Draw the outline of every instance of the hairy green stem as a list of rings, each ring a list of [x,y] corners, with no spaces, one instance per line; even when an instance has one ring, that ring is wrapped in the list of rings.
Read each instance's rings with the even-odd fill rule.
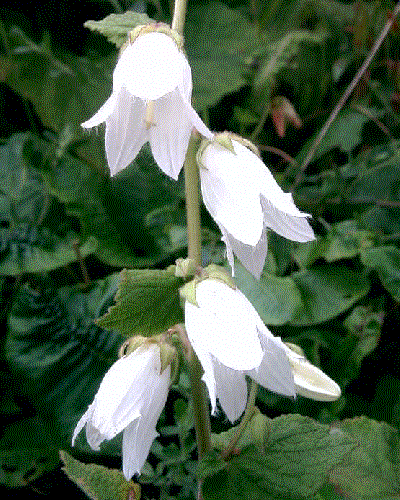
[[[193,259],[197,266],[201,266],[201,236],[200,213],[199,182],[199,173],[196,161],[197,143],[196,139],[192,136],[190,140],[184,166],[185,180],[186,203],[188,246],[188,257]],[[188,361],[194,414],[194,418],[199,459],[211,449],[211,434],[210,415],[207,392],[204,384],[201,379],[203,371],[202,367],[198,359],[193,350],[192,350]]]
[[[172,23],[172,29],[176,31],[182,35],[183,33],[185,21],[187,5],[187,0],[175,0],[174,11]]]
[[[191,388],[193,409],[194,420],[198,450],[198,455],[200,459],[211,450],[211,437],[210,414],[205,384],[201,380],[203,370],[193,350],[192,350],[190,354],[188,362],[189,368],[189,376],[191,384]]]
[[[186,203],[187,226],[188,240],[188,257],[194,260],[196,266],[201,266],[201,234],[200,211],[199,184],[199,173],[196,161],[197,143],[193,135],[190,140],[184,166]]]
[[[188,257],[194,261],[197,266],[201,266],[201,235],[200,212],[199,183],[199,173],[196,158],[197,147],[198,145],[196,139],[192,136],[189,144],[184,166],[186,203],[187,226],[188,242]],[[203,372],[202,367],[192,348],[188,360],[192,397],[195,427],[199,458],[202,458],[211,448],[211,433],[210,416],[207,392],[205,385],[201,379]],[[186,12],[187,0],[175,0],[175,5],[172,23],[172,29],[183,35]],[[200,484],[199,485],[199,497],[201,497]]]

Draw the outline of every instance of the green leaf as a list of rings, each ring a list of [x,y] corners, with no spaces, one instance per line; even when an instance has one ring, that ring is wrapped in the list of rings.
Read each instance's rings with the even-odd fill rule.
[[[400,495],[399,458],[399,434],[397,430],[384,422],[377,422],[363,416],[345,420],[337,424],[338,428],[345,432],[358,442],[358,446],[353,450],[344,463],[334,467],[330,474],[330,481],[341,489],[347,497],[363,500],[371,500],[389,498],[395,498]]]
[[[116,291],[119,280],[119,274],[113,274],[106,278],[93,283],[90,289],[83,291],[77,287],[32,289],[28,286],[22,287],[15,298],[8,322],[9,326],[5,350],[12,372],[17,379],[22,393],[44,419],[52,423],[52,428],[61,447],[70,446],[73,431],[79,419],[92,401],[95,394],[105,373],[117,359],[117,352],[124,339],[115,332],[105,332],[94,324],[94,320],[106,311],[111,302]],[[114,444],[105,444],[105,452],[119,454],[121,449]],[[91,450],[83,437],[79,437],[76,446],[87,451]]]
[[[319,424],[310,418],[297,415],[288,415],[269,420],[264,428],[263,445],[247,444],[239,454],[233,455],[223,469],[220,462],[209,463],[208,471],[217,471],[205,478],[203,484],[203,496],[205,500],[248,498],[256,499],[271,498],[302,498],[307,497],[318,491],[325,482],[331,469],[341,463],[343,459],[356,445],[355,440],[338,429],[332,433],[330,426]],[[228,440],[232,433],[231,429],[229,435]]]
[[[150,336],[155,334],[159,334],[175,324],[183,322],[183,312],[180,304],[179,289],[184,283],[182,279],[175,277],[173,270],[125,270],[121,271],[121,279],[115,299],[115,305],[109,308],[108,312],[96,322],[103,328],[114,329],[129,337],[136,335]]]
[[[256,29],[243,14],[236,10],[231,9],[221,2],[211,1],[204,4],[195,4],[189,9],[185,26],[185,47],[192,70],[193,82],[193,105],[199,112],[213,106],[225,95],[236,91],[245,84],[243,74],[245,67],[244,61],[259,44],[260,40]]]
[[[91,500],[140,500],[141,496],[141,492],[140,485],[131,481],[127,481],[120,470],[112,469],[99,465],[93,464],[85,464],[75,459],[65,451],[60,451],[60,457],[64,464],[63,470],[71,480],[79,486]]]
[[[71,235],[65,239],[60,238],[50,232],[45,228],[24,225],[20,224],[13,230],[7,229],[3,229],[0,234],[0,273],[7,275],[18,275],[22,273],[33,272],[41,272],[53,270],[57,268],[61,267],[78,260],[78,254],[83,258],[95,252],[97,248],[97,240],[91,236],[87,239],[83,245],[78,245],[78,241],[75,235]]]
[[[388,149],[376,148],[372,151],[364,168],[348,188],[346,193],[346,197],[358,203],[373,203],[381,201],[393,201],[398,202],[400,199],[400,193],[399,189],[400,181],[400,151],[397,146],[394,153]]]
[[[274,325],[282,325],[287,323],[293,319],[302,304],[302,298],[299,290],[291,277],[280,277],[264,272],[259,280],[255,279],[238,261],[235,265],[235,281],[239,288],[253,305],[261,317],[264,323]]]
[[[363,264],[377,271],[379,277],[384,287],[392,296],[395,301],[400,302],[400,251],[397,247],[391,246],[383,246],[364,250],[361,257]]]
[[[352,219],[343,221],[335,224],[330,227],[328,232],[325,237],[320,237],[313,241],[298,245],[296,249],[294,257],[297,263],[302,267],[308,267],[314,263],[317,259],[322,257],[328,262],[332,262],[343,259],[356,257],[365,249],[372,246],[375,238],[372,232],[359,229],[356,221]]]
[[[302,49],[307,45],[319,45],[325,42],[326,37],[326,33],[312,33],[308,31],[298,31],[294,30],[289,32],[285,36],[274,42],[267,45],[263,51],[265,51],[263,63],[254,80],[255,91],[259,92],[266,89],[268,94],[274,83],[275,79],[280,71],[286,68],[289,62],[295,58]],[[292,67],[290,72],[293,72]]]
[[[344,264],[322,264],[316,265],[309,269],[299,271],[291,275],[302,296],[303,305],[291,322],[291,324],[298,326],[310,325],[324,322],[337,316],[349,308],[356,302],[367,294],[370,288],[370,283],[365,275],[351,270]]]
[[[51,430],[48,425],[44,425],[40,418],[36,416],[14,423],[3,428],[2,435],[0,439],[0,483],[9,487],[24,487],[30,482],[35,480],[44,473],[54,469],[58,466],[58,449],[52,444],[51,437]]]
[[[26,134],[14,134],[4,146],[0,146],[0,219],[2,223],[0,229],[0,273],[6,275],[17,275],[22,273],[50,271],[76,261],[78,257],[78,251],[83,258],[95,251],[97,247],[97,241],[92,236],[78,246],[78,236],[72,229],[71,220],[66,216],[61,207],[50,195],[41,175],[25,159],[23,152],[30,136]]]
[[[85,27],[93,31],[97,31],[106,37],[110,42],[115,44],[119,49],[127,40],[127,34],[137,26],[156,22],[147,16],[147,14],[135,12],[129,10],[122,14],[112,14],[99,21],[89,20],[84,23]]]
[[[319,144],[313,158],[320,157],[335,147],[339,147],[349,154],[361,141],[361,133],[363,127],[371,118],[360,112],[349,107],[346,107],[339,112],[335,120],[330,127],[322,140]],[[314,135],[306,143],[300,152],[295,159],[301,164],[315,140],[316,134]],[[375,116],[377,113],[370,110]]]
[[[24,152],[26,160],[40,170],[48,185],[50,192],[64,204],[68,213],[80,219],[84,235],[93,235],[99,243],[95,253],[99,259],[113,266],[138,267],[152,266],[165,259],[168,254],[158,249],[150,232],[146,230],[144,221],[147,211],[166,202],[176,199],[177,195],[173,193],[172,182],[165,179],[155,164],[148,148],[143,148],[141,154],[132,165],[111,179],[90,165],[67,153],[59,157],[49,144],[37,138],[33,138],[25,145]]]

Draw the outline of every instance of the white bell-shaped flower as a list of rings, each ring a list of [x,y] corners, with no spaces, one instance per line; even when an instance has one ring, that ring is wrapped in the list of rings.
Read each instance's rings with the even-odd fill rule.
[[[283,192],[271,173],[256,153],[237,140],[229,138],[228,134],[222,134],[223,140],[219,141],[218,135],[212,142],[208,142],[199,150],[198,161],[200,168],[201,187],[204,204],[218,225],[222,233],[222,238],[226,245],[228,261],[234,271],[234,253],[250,273],[259,278],[263,268],[267,252],[267,238],[266,229],[271,229],[280,235],[288,239],[301,242],[311,241],[315,238],[313,231],[307,220],[308,214],[297,209],[290,193]]]
[[[171,369],[169,364],[161,374],[160,346],[156,344],[144,344],[131,353],[115,362],[104,376],[94,400],[79,421],[73,434],[72,445],[80,431],[86,424],[86,434],[87,440],[92,449],[97,450],[103,441],[111,439],[123,430],[123,447],[122,451],[123,467],[123,473],[128,481],[136,473],[140,473],[147,457],[152,443],[157,434],[156,429],[157,422],[166,402],[169,389]]]
[[[205,279],[196,286],[196,305],[186,299],[185,306],[185,324],[188,337],[204,369],[203,379],[207,386],[212,406],[212,412],[216,412],[216,399],[218,398],[224,411],[231,422],[237,420],[244,411],[247,401],[247,387],[245,375],[249,375],[260,384],[273,391],[288,396],[295,396],[294,380],[289,360],[286,354],[284,345],[280,339],[273,336],[265,326],[255,309],[247,299],[238,289],[234,289],[222,282],[214,279]]]
[[[144,144],[149,141],[154,158],[161,169],[172,178],[177,179],[185,158],[189,140],[193,127],[210,140],[213,135],[202,121],[191,105],[192,81],[190,66],[182,50],[173,37],[161,32],[154,31],[140,34],[123,50],[113,73],[113,89],[110,97],[94,116],[81,125],[85,128],[91,128],[106,122],[105,147],[111,175],[115,174],[132,162]]]

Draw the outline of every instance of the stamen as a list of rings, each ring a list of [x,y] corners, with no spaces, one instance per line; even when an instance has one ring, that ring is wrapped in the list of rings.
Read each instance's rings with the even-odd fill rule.
[[[147,131],[151,127],[157,125],[154,121],[154,101],[149,101],[146,106],[145,115],[145,124]]]

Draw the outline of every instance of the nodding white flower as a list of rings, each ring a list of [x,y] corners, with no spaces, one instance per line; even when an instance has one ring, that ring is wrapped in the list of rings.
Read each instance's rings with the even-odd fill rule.
[[[207,386],[212,406],[212,413],[216,412],[216,399],[218,398],[225,413],[231,422],[237,420],[244,411],[247,401],[247,386],[245,375],[249,375],[259,384],[275,392],[288,396],[295,396],[294,380],[293,375],[283,342],[278,338],[274,337],[264,324],[255,309],[247,299],[238,289],[234,289],[222,282],[214,279],[205,279],[196,286],[196,305],[186,299],[185,306],[185,324],[188,337],[204,369],[203,379]]]
[[[193,127],[206,137],[211,139],[213,135],[204,124],[190,104],[192,89],[191,69],[181,48],[172,36],[159,31],[148,32],[148,29],[158,29],[145,26],[144,34],[140,34],[123,50],[113,73],[113,89],[110,97],[93,117],[81,124],[85,128],[91,128],[106,122],[105,147],[111,175],[115,174],[132,162],[144,144],[149,140],[153,155],[160,168],[170,177],[177,179],[185,158],[189,140]]]
[[[241,292],[220,281],[213,279],[205,279],[196,285],[195,298],[197,305],[186,299],[185,304],[185,324],[188,337],[202,365],[204,373],[202,378],[208,388],[213,414],[216,410],[217,397],[229,420],[233,422],[241,416],[247,403],[247,387],[245,375],[248,375],[260,385],[282,395],[294,397],[298,394],[318,401],[332,401],[340,397],[340,387],[319,369],[308,362],[304,356],[295,352],[269,331],[252,305]]]
[[[315,239],[313,231],[307,220],[308,214],[297,209],[290,193],[283,192],[271,173],[256,153],[237,140],[224,133],[216,136],[212,142],[206,141],[199,150],[198,161],[200,168],[201,187],[204,204],[218,225],[227,248],[227,255],[229,263],[234,271],[234,254],[238,257],[246,269],[259,280],[267,253],[267,228],[290,240],[305,242]]]
[[[143,344],[131,353],[115,362],[104,376],[94,400],[78,423],[73,434],[72,445],[80,431],[86,424],[86,438],[92,449],[97,450],[103,441],[111,439],[123,430],[122,458],[123,462],[123,473],[128,481],[136,473],[140,473],[147,457],[152,443],[157,434],[156,425],[167,399],[170,382],[171,368],[169,364],[161,374],[160,346],[156,344]]]

